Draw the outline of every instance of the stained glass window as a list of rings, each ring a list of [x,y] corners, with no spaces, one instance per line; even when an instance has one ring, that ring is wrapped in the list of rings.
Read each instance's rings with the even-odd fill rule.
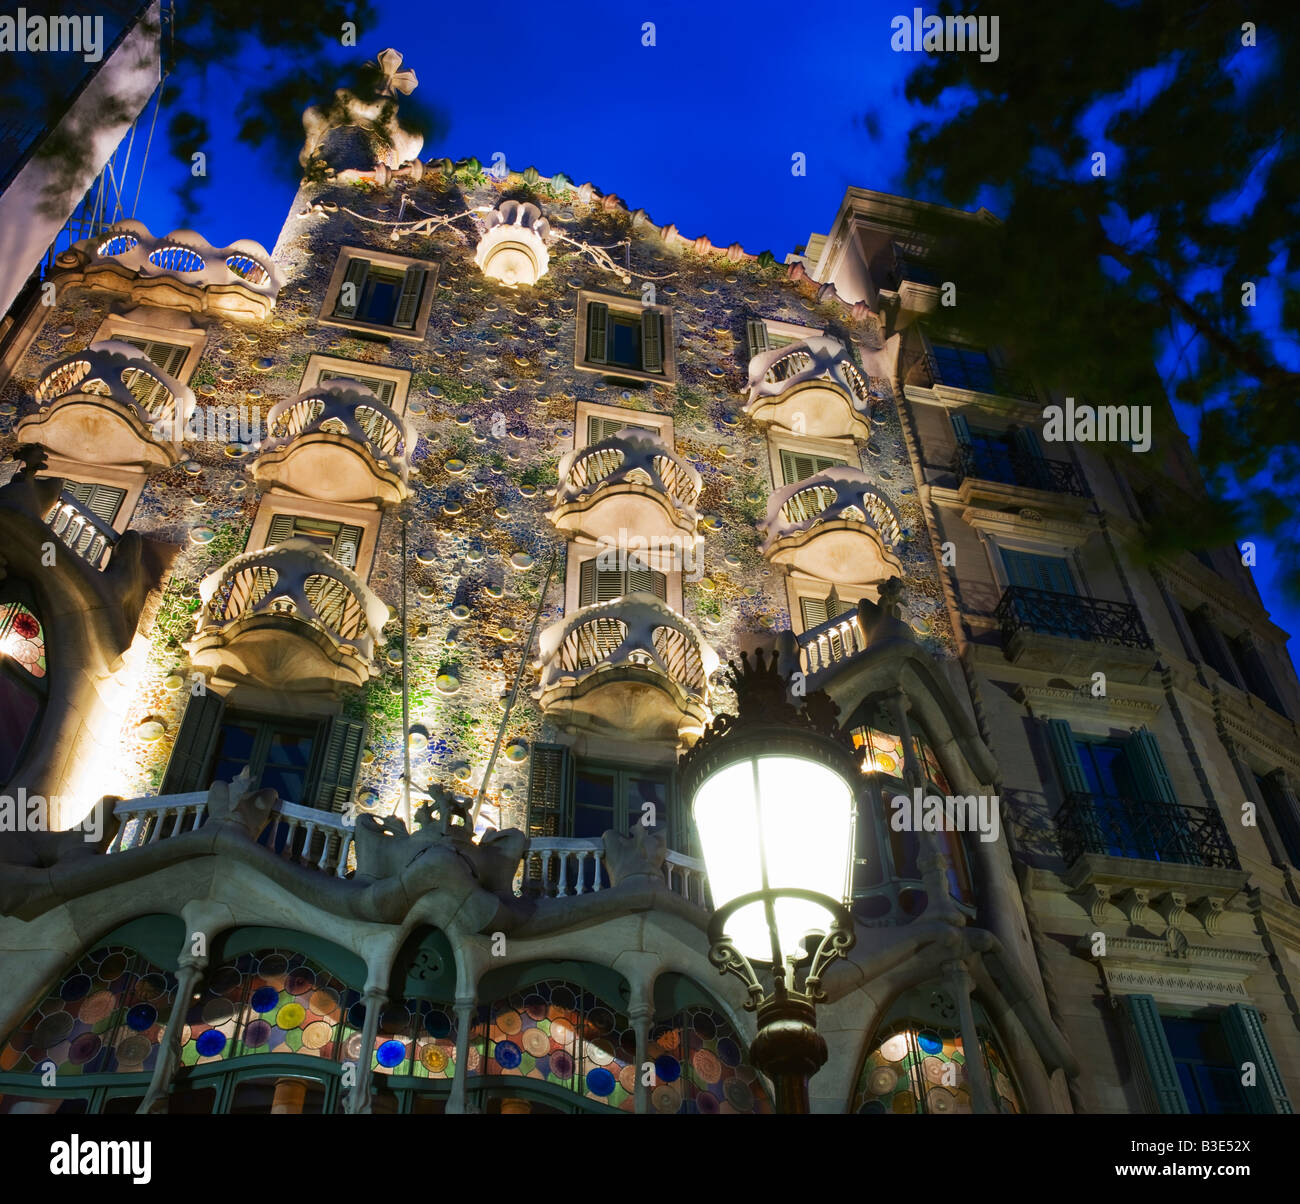
[[[45,638],[43,627],[33,612],[20,602],[0,602],[0,654],[8,658],[36,679],[44,678],[47,672]]]
[[[181,1065],[192,1066],[254,1054],[295,1054],[337,1060],[342,1050],[342,1030],[346,1012],[361,996],[303,954],[281,950],[267,950],[239,956],[211,973],[199,999],[191,1003],[182,1035]]]
[[[651,1091],[651,1110],[663,1114],[743,1114],[770,1113],[772,1109],[758,1075],[747,1062],[743,1045],[728,1022],[719,1013],[704,1007],[690,1007],[677,1014],[673,1019],[652,1029],[649,1052],[655,1067],[655,1084]]]
[[[858,1114],[970,1114],[973,1110],[965,1054],[960,1033],[955,1029],[906,1020],[888,1026],[884,1037],[864,1061],[853,1100],[852,1111]],[[1006,1063],[992,1035],[980,1027],[980,1042],[999,1111],[1018,1114],[1024,1111]]]
[[[402,1003],[389,1004],[383,1009],[372,1055],[371,1071],[381,1074],[409,1076],[434,1080],[449,1080],[454,1078],[457,1030],[454,1010],[450,1004],[423,1000],[407,1000]],[[349,1012],[346,1022],[349,1035],[345,1039],[344,1056],[349,1061],[360,1061],[365,1007],[359,1002]]]
[[[152,1070],[175,996],[176,980],[172,974],[158,969],[134,950],[120,946],[107,946],[91,952],[77,962],[13,1035],[0,1053],[0,1073],[38,1073],[52,1061],[59,1079],[105,1072],[140,1073]]]

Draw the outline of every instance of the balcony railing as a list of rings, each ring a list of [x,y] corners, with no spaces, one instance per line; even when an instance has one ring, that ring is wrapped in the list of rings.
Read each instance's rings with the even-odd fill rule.
[[[532,839],[524,858],[521,882],[515,893],[523,897],[557,898],[593,893],[609,887],[608,875],[605,870],[603,841],[592,839],[547,837]],[[702,861],[671,850],[667,854],[663,870],[666,883],[679,896],[703,908],[708,907],[705,867]]]
[[[1072,865],[1084,853],[1213,868],[1237,870],[1241,868],[1233,844],[1218,809],[1136,800],[1117,796],[1070,792],[1055,818],[1065,862]]]
[[[901,536],[900,523],[891,503],[875,489],[866,473],[858,469],[840,466],[826,469],[802,481],[782,487],[771,495],[767,518],[761,526],[765,536],[762,550],[766,553],[780,539],[806,531],[818,524],[835,520],[857,521],[874,528],[888,546],[896,545]]]
[[[45,518],[45,522],[65,545],[94,568],[104,570],[120,535],[115,529],[92,512],[68,492],[64,492]]]
[[[797,637],[802,671],[809,677],[845,663],[866,649],[866,641],[856,609],[834,617]]]
[[[1004,641],[1009,641],[1018,631],[1030,631],[1042,634],[1148,650],[1153,645],[1137,607],[1128,604],[1058,593],[1021,586],[1010,586],[1003,595],[996,612]]]
[[[664,447],[656,436],[643,432],[627,430],[615,436],[565,456],[559,467],[559,488],[556,502],[565,503],[590,494],[597,489],[625,483],[638,483],[660,491],[680,510],[691,512],[703,486],[698,472]]]
[[[959,484],[968,478],[972,478],[1086,498],[1092,496],[1074,465],[1067,462],[1047,459],[1012,448],[996,451],[960,443],[950,467]]]
[[[1037,395],[1032,384],[1027,378],[988,361],[978,366],[967,363],[953,364],[942,370],[934,354],[927,353],[919,362],[922,372],[928,379],[928,386],[943,385],[964,390],[1012,398],[1032,403],[1037,402]]]
[[[346,823],[341,815],[279,800],[272,811],[269,823],[259,842],[285,859],[341,878],[347,876],[355,829]],[[115,853],[143,847],[201,828],[206,821],[207,791],[187,794],[140,798],[119,802],[113,810],[121,825],[119,836],[108,851]]]
[[[790,385],[823,378],[840,386],[849,395],[854,408],[865,413],[870,410],[870,396],[867,381],[850,359],[847,349],[836,339],[825,335],[811,337],[761,353],[752,359],[750,367],[751,405],[757,397],[779,395]]]
[[[401,418],[374,395],[369,388],[354,381],[340,379],[277,404],[268,415],[268,439],[262,446],[263,453],[285,449],[296,440],[315,433],[329,433],[347,437],[368,451],[372,458],[406,480],[408,475],[414,438]]]
[[[177,431],[183,431],[196,404],[192,392],[158,367],[138,347],[121,341],[104,340],[57,360],[42,373],[35,390],[35,399],[45,407],[65,396],[77,394],[110,398],[146,425],[156,429],[160,437],[171,439]]]

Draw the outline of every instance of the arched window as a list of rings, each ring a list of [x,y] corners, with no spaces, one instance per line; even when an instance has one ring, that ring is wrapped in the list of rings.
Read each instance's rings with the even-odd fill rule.
[[[970,1114],[973,1110],[967,1055],[958,1026],[956,1005],[944,989],[920,988],[898,1002],[877,1033],[859,1075],[850,1111],[859,1114]],[[1022,1113],[1023,1105],[992,1026],[979,1004],[973,1001],[980,1051],[991,1083],[996,1107],[1004,1113]]]
[[[137,1074],[152,1070],[175,996],[176,979],[127,946],[109,945],[82,956],[0,1050],[0,1074],[41,1074],[52,1062],[58,1083],[68,1086],[81,1076],[108,1073]]]
[[[858,816],[852,895],[854,913],[864,920],[917,917],[928,902],[920,868],[921,838],[916,830],[898,830],[891,821],[895,812],[892,802],[897,796],[912,797],[904,778],[904,752],[902,738],[895,733],[887,712],[875,705],[864,702],[845,725],[856,749],[865,750],[870,789],[864,793],[871,814]],[[970,908],[975,901],[962,833],[945,828],[934,833],[948,862],[947,874],[949,894],[959,903]],[[945,799],[953,794],[948,778],[923,732],[913,725],[914,752],[926,779],[926,793]]]
[[[677,1013],[669,1022],[656,1026],[651,1033],[649,1052],[655,1067],[655,1085],[651,1092],[651,1107],[657,1113],[730,1114],[770,1113],[772,1109],[758,1075],[748,1062],[745,1047],[724,1017],[713,1009],[694,1005]]]
[[[0,586],[0,786],[8,784],[17,770],[38,728],[48,693],[48,682],[45,633],[31,591],[19,583],[2,582]]]

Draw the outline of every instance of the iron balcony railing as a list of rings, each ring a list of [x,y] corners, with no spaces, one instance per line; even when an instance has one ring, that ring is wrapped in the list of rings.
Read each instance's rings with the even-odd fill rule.
[[[1142,649],[1153,646],[1138,609],[1129,604],[1064,594],[1021,586],[1011,586],[1003,594],[996,612],[1004,642],[1023,630],[1049,635]]]
[[[1085,853],[1239,871],[1240,865],[1224,821],[1217,809],[1081,792],[1070,792],[1055,818],[1065,862],[1071,865]]]
[[[923,356],[923,364],[931,385],[940,384],[971,391],[1013,398],[1036,404],[1037,396],[1032,384],[1027,378],[988,361],[977,364],[966,362],[950,362],[941,370],[938,360],[931,352]]]
[[[997,451],[960,442],[950,468],[959,484],[967,478],[991,481],[1049,492],[1062,493],[1084,498],[1091,496],[1075,466],[1067,462],[1048,459],[1011,448]]]

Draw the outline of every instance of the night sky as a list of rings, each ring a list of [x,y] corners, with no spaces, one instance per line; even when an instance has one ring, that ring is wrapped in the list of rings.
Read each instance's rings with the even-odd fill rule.
[[[781,260],[814,232],[826,233],[848,186],[900,192],[907,133],[919,114],[903,99],[903,81],[924,56],[891,51],[890,19],[912,5],[754,2],[739,6],[664,1],[556,8],[513,1],[453,6],[380,1],[385,12],[377,27],[359,29],[357,49],[338,53],[372,58],[389,45],[401,51],[421,82],[416,96],[444,113],[449,132],[425,144],[422,159],[476,157],[488,166],[499,151],[514,170],[534,165],[545,177],[561,171],[576,183],[588,181],[691,237],[707,235],[716,246],[738,242],[750,253],[769,249]],[[272,247],[296,191],[296,163],[273,163],[234,139],[233,111],[239,76],[213,77],[207,97],[184,81],[170,80],[159,124],[160,133],[179,95],[208,114],[214,138],[207,152],[209,178],[192,225],[217,247],[246,236]],[[184,224],[172,186],[188,171],[169,158],[160,136],[155,141],[137,217],[157,234]],[[1286,599],[1269,542],[1245,532],[1259,544],[1257,583],[1276,624],[1300,632],[1300,603]],[[294,62],[269,57],[263,64],[243,62],[241,71],[292,72]],[[806,176],[790,172],[794,152],[806,155]],[[655,24],[655,47],[642,46],[642,24]],[[322,98],[341,81],[321,80]],[[133,166],[126,195],[136,192]],[[1192,434],[1191,415],[1179,415]]]

